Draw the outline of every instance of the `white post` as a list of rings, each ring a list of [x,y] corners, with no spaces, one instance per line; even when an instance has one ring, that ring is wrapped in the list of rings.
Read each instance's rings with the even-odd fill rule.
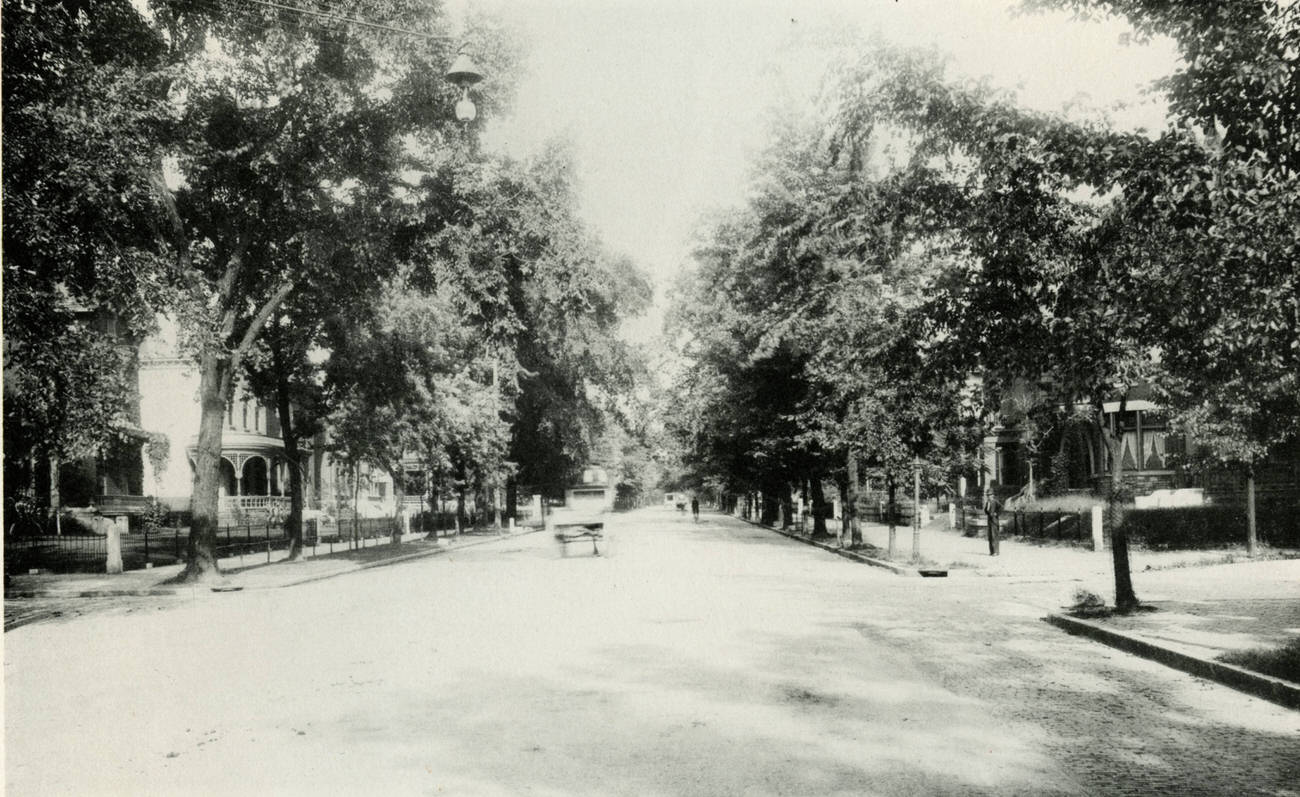
[[[951,530],[956,528],[956,503],[950,502],[948,506],[948,528]]]
[[[1102,551],[1104,547],[1103,524],[1103,507],[1094,505],[1091,509],[1091,525],[1092,545],[1094,551]]]
[[[114,519],[96,516],[96,522],[105,531],[106,541],[106,574],[120,574],[124,570],[121,552],[121,528]]]

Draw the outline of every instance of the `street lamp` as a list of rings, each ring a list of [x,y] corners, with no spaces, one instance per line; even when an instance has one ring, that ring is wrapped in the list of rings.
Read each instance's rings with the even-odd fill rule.
[[[468,55],[461,51],[445,75],[448,81],[462,89],[461,99],[456,103],[455,110],[456,116],[459,121],[467,125],[476,118],[477,110],[469,95],[469,88],[483,80],[484,76]]]

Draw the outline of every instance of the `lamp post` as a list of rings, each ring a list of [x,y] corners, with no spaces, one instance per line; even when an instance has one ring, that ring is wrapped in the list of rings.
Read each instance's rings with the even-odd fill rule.
[[[470,87],[482,81],[484,76],[473,61],[465,52],[461,51],[457,56],[445,76],[448,81],[462,89],[462,94],[455,107],[456,118],[466,126],[477,117],[477,109],[469,94]]]

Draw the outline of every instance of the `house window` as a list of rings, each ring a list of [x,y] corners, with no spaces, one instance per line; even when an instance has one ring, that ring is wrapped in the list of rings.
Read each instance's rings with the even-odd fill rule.
[[[1142,438],[1142,470],[1163,470],[1168,468],[1168,441],[1167,418],[1164,413],[1156,411],[1143,411],[1140,415]]]
[[[1140,468],[1141,454],[1138,415],[1136,411],[1124,412],[1117,420],[1120,426],[1121,436],[1121,462],[1123,470],[1128,471],[1136,470]]]
[[[1166,469],[1167,436],[1164,430],[1144,430],[1143,437],[1143,450],[1144,460],[1142,466],[1142,470],[1161,470]]]
[[[249,425],[248,410],[248,402],[246,401],[241,402],[242,412],[242,429],[247,430]]]

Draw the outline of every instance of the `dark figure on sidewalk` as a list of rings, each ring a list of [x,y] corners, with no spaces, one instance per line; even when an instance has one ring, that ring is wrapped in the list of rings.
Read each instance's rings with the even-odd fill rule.
[[[989,551],[990,556],[999,556],[999,541],[1000,537],[999,522],[999,516],[1001,505],[994,492],[993,484],[985,485],[983,500],[983,510],[986,514]]]
[[[699,516],[699,501],[697,497],[692,497],[691,502],[691,509],[694,522],[698,522]]]

